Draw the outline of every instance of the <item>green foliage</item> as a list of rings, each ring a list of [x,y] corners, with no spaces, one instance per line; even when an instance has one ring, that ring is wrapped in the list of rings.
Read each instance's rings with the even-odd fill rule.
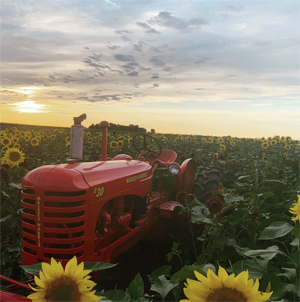
[[[180,232],[170,230],[170,236],[174,242],[166,256],[170,264],[154,270],[148,277],[151,284],[150,289],[146,293],[143,278],[139,273],[128,285],[128,291],[115,289],[98,293],[104,301],[142,301],[159,300],[178,301],[185,298],[182,289],[187,278],[195,279],[194,270],[204,275],[209,268],[217,272],[219,264],[229,272],[237,274],[247,269],[251,278],[258,278],[260,282],[260,290],[265,291],[270,283],[273,293],[271,301],[299,301],[299,259],[300,241],[299,222],[290,221],[293,216],[288,210],[296,200],[299,193],[299,141],[288,140],[275,137],[276,143],[266,149],[262,148],[262,139],[246,139],[227,137],[190,136],[170,134],[166,135],[152,133],[153,137],[158,140],[163,149],[172,149],[179,155],[176,161],[180,164],[187,158],[193,157],[198,164],[198,170],[211,164],[222,167],[225,177],[225,191],[221,195],[223,202],[223,212],[213,216],[206,207],[195,198],[187,205],[178,205],[180,212],[188,218],[185,228]],[[20,166],[12,167],[2,164],[1,176],[1,273],[20,281],[27,278],[19,266],[21,262],[21,180],[25,174],[37,167],[50,164],[63,164],[69,156],[69,147],[64,140],[70,136],[70,129],[40,128],[30,129],[25,127],[19,129],[11,128],[1,131],[2,135],[10,135],[18,137],[21,151],[25,154],[25,161]],[[108,142],[108,157],[112,158],[118,154],[127,154],[136,159],[138,153],[130,142],[135,133],[123,132],[109,131]],[[101,140],[101,133],[99,129],[89,129],[84,132],[84,153],[81,161],[99,161],[102,151]],[[174,177],[158,171],[164,178],[163,188],[169,191],[174,190]],[[31,138],[39,131],[41,138],[37,146],[33,146],[30,141],[21,136],[21,131],[29,131]],[[85,263],[85,269],[102,270],[112,266],[106,264],[97,265]],[[41,267],[37,267],[25,268],[33,275],[37,274]],[[122,141],[116,149],[109,144],[114,141],[118,142]],[[180,262],[178,268],[173,265],[175,259]],[[170,196],[175,199],[176,192],[171,192]],[[4,156],[3,149],[0,156]]]

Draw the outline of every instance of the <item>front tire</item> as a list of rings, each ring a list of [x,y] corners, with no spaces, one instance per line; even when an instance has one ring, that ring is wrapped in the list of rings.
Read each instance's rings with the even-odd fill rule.
[[[222,169],[216,166],[210,166],[208,167],[204,167],[201,171],[196,174],[194,182],[193,193],[197,198],[200,202],[205,204],[207,200],[211,197],[211,193],[215,190],[217,190],[224,185],[224,175]]]

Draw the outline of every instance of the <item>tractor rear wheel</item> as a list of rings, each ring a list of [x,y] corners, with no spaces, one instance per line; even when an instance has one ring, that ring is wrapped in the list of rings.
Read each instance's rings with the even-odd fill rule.
[[[211,193],[215,190],[216,190],[223,186],[224,182],[224,175],[222,169],[216,166],[211,166],[207,167],[204,167],[201,171],[196,174],[194,182],[193,193],[197,198],[200,202],[205,203],[211,197]]]

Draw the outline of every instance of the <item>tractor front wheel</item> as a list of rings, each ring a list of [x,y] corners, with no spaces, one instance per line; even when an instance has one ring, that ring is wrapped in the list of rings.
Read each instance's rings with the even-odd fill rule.
[[[200,202],[205,203],[211,197],[211,193],[215,190],[217,190],[224,185],[224,175],[222,169],[216,166],[210,166],[208,167],[204,167],[200,172],[196,174],[194,182],[193,193],[197,198]]]

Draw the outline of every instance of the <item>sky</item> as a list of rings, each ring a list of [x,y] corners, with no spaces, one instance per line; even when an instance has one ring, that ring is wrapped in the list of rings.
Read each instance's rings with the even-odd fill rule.
[[[86,112],[87,118],[82,124],[87,127],[105,120],[115,124],[128,125],[132,124],[161,133],[170,133],[246,137],[291,136],[295,139],[300,139],[299,65],[300,57],[300,2],[296,0],[242,0],[234,1],[208,0],[50,0],[1,0],[1,103],[0,122],[70,127],[73,123],[73,118]]]

